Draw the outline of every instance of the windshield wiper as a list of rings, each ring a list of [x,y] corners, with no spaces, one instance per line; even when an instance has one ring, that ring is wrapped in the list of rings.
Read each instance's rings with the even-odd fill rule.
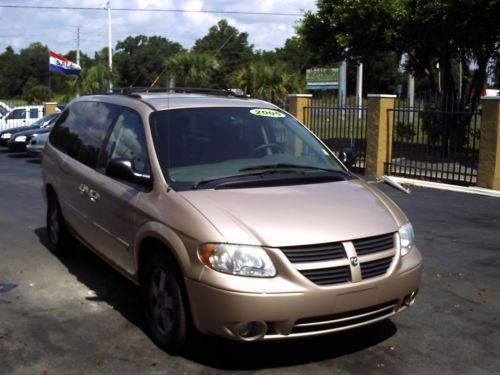
[[[282,173],[290,173],[290,171],[270,170],[266,170],[266,171],[251,173],[238,174],[232,175],[220,176],[212,178],[203,179],[195,181],[192,186],[192,189],[197,189],[201,186],[209,183],[221,180],[245,177],[257,176],[273,174]]]
[[[342,170],[338,170],[306,165],[300,165],[288,163],[277,163],[275,164],[270,164],[260,165],[249,167],[243,168],[239,170],[241,172],[259,170],[265,170],[288,169],[297,169],[316,170],[320,170],[330,172],[343,174],[350,177],[349,173]]]

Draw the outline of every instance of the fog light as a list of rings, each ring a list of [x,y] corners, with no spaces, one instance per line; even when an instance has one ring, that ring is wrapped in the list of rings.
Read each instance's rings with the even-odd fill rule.
[[[252,329],[252,323],[242,323],[238,328],[238,335],[242,337],[246,337],[250,336]]]
[[[236,326],[234,331],[238,337],[246,341],[250,341],[257,340],[261,338],[266,334],[267,330],[267,324],[264,322],[259,322],[247,322],[241,323]]]

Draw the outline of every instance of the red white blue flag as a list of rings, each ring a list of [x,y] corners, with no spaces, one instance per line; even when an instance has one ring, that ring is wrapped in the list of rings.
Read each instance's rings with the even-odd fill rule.
[[[71,74],[79,74],[82,68],[77,64],[71,61],[65,57],[59,54],[50,51],[49,58],[49,71],[52,72],[70,75]]]

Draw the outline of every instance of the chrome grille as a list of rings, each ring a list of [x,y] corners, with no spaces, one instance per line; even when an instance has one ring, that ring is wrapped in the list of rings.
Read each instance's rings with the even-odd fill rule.
[[[357,282],[385,274],[388,270],[395,254],[395,237],[393,232],[387,234],[341,242],[301,246],[285,247],[280,249],[290,262],[294,263],[300,273],[312,282],[318,285],[323,286],[352,282],[351,267],[357,267],[356,263],[350,264],[348,257],[357,257],[361,273],[361,280],[354,268],[352,272],[356,275],[354,282]],[[317,262],[313,265],[309,265],[310,262]]]
[[[327,331],[335,331],[356,325],[375,321],[393,314],[397,308],[397,301],[391,301],[386,303],[361,309],[348,311],[326,316],[311,317],[299,319],[296,323],[292,331],[292,334],[300,334]]]
[[[342,243],[338,242],[339,243],[333,243],[314,245],[304,246],[284,247],[280,249],[292,263],[312,262],[319,261],[341,259],[346,257]]]
[[[386,273],[388,268],[389,268],[392,261],[392,257],[380,259],[374,261],[366,262],[360,264],[361,268],[362,278],[365,279],[375,277]]]
[[[299,271],[311,281],[319,285],[329,285],[347,282],[351,280],[350,266],[341,266],[343,267],[327,268],[309,270],[305,270]]]
[[[394,248],[394,234],[390,232],[390,234],[353,240],[352,242],[357,252],[358,256],[370,254]]]

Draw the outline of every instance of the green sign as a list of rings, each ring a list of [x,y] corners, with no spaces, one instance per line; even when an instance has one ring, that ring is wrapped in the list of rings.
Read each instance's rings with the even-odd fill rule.
[[[333,67],[329,68],[314,68],[306,70],[306,80],[308,89],[338,89],[339,81],[339,68]]]

